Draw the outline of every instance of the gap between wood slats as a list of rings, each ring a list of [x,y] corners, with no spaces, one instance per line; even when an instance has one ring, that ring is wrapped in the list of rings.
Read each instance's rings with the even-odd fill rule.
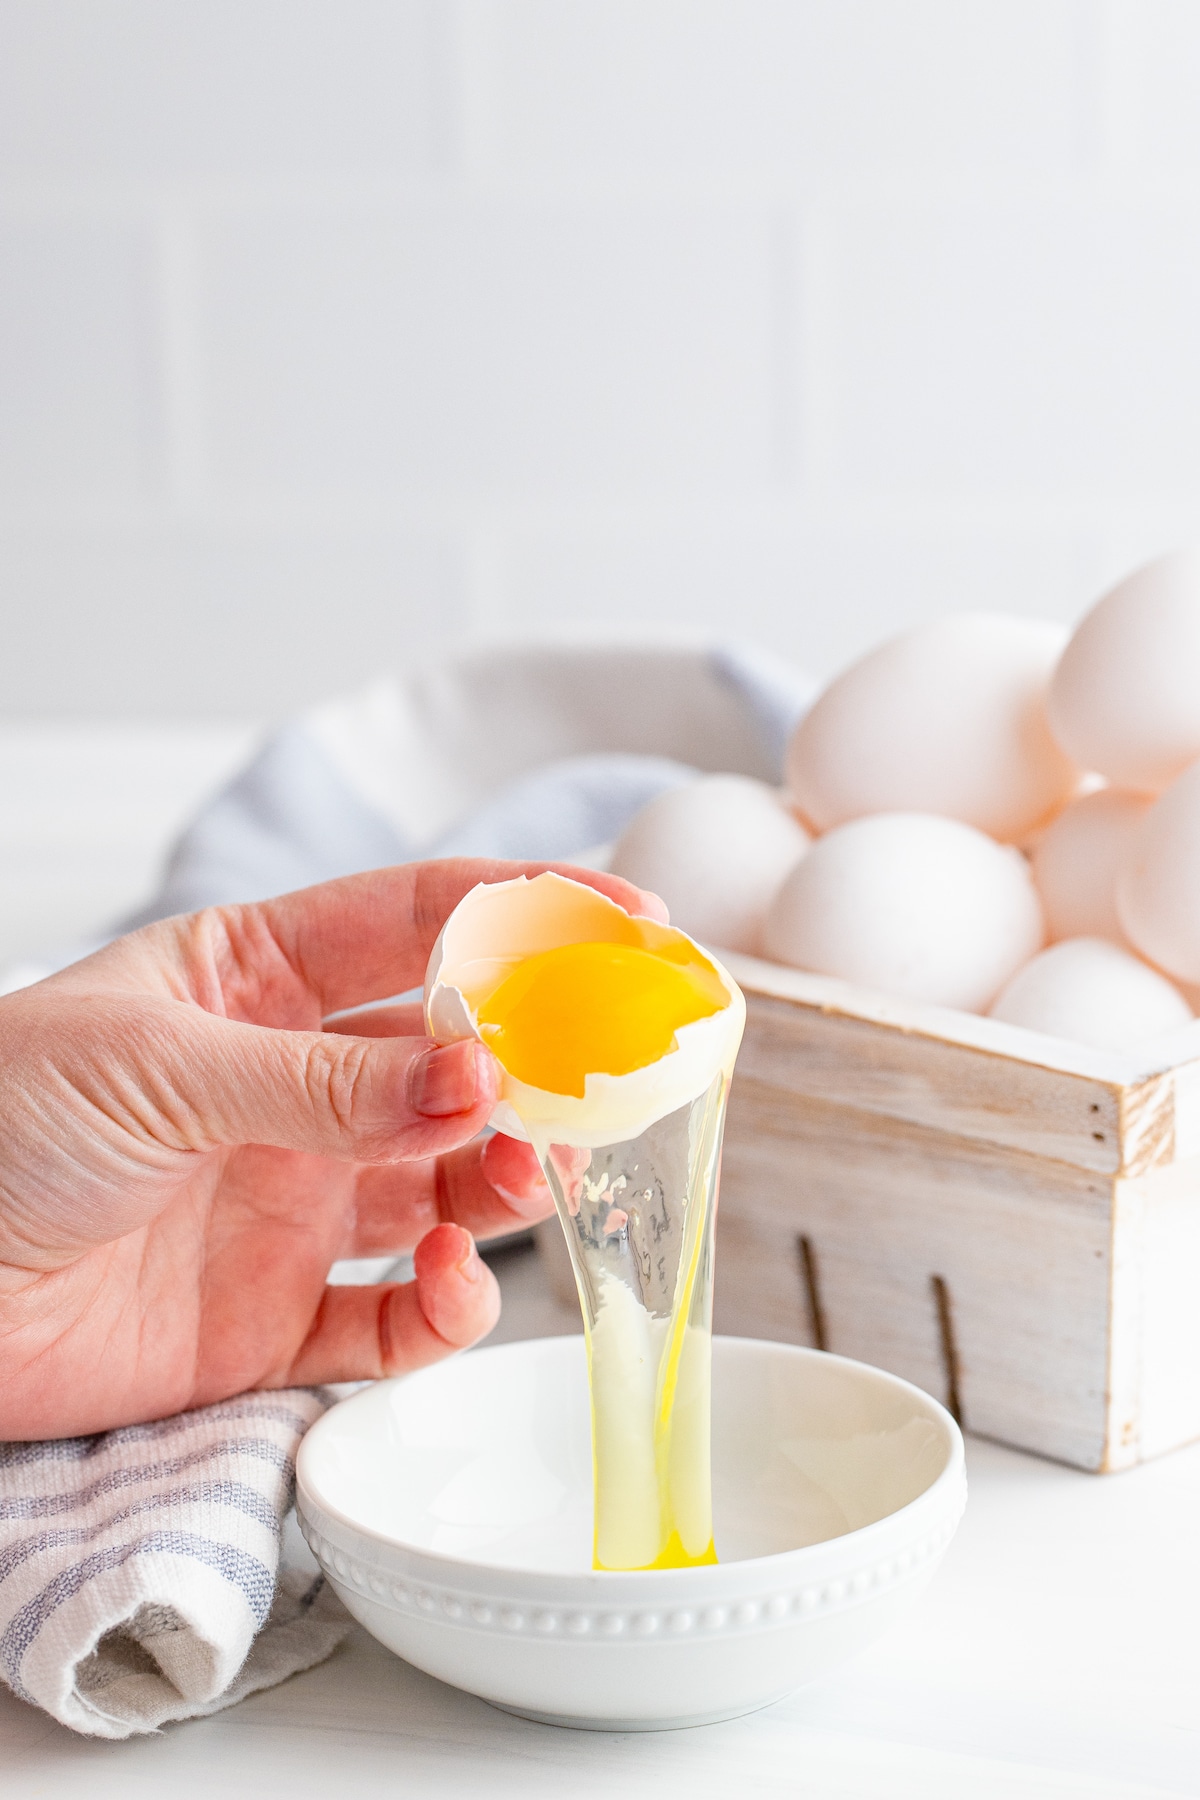
[[[938,1338],[946,1384],[945,1405],[961,1428],[965,1428],[961,1394],[961,1372],[950,1292],[945,1279],[937,1274],[930,1274],[930,1286],[938,1329]],[[801,1232],[796,1241],[811,1333],[815,1347],[822,1352],[831,1349],[820,1284],[819,1262],[813,1239]]]

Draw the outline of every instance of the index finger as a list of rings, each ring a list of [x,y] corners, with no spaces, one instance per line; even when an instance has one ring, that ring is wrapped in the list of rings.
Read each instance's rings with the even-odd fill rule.
[[[666,909],[657,897],[616,876],[563,863],[539,863],[460,858],[403,865],[352,876],[251,905],[219,909],[233,935],[251,940],[265,932],[325,1014],[410,990],[423,982],[429,955],[445,920],[464,895],[481,882],[493,883],[552,871],[589,885],[631,913],[666,921]],[[235,953],[231,975],[246,969],[245,949]]]

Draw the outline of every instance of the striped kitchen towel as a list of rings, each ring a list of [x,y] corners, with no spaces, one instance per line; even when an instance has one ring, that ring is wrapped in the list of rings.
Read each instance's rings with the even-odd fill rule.
[[[154,1729],[167,1721],[210,1713],[326,1658],[346,1634],[351,1621],[319,1575],[279,1569],[282,1523],[292,1502],[295,1449],[332,1397],[306,1389],[253,1393],[167,1419],[82,1438],[0,1445],[0,1674],[14,1692],[77,1731],[115,1739]]]

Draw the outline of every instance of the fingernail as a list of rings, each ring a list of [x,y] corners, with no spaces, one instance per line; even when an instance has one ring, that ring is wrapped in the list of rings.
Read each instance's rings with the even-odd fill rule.
[[[642,915],[665,924],[669,924],[669,911],[666,904],[659,895],[649,890],[639,890],[642,903],[641,909]]]
[[[547,1185],[543,1182],[534,1185],[532,1191],[518,1191],[493,1178],[489,1178],[494,1189],[513,1210],[524,1216],[541,1218],[551,1203],[551,1196]]]
[[[476,1102],[480,1087],[480,1046],[469,1043],[457,1043],[437,1047],[425,1053],[412,1065],[409,1082],[410,1102],[417,1113],[431,1117],[440,1117],[469,1111]]]
[[[482,1153],[482,1167],[484,1175],[493,1189],[518,1216],[534,1220],[539,1219],[549,1212],[552,1206],[552,1195],[530,1148],[498,1133],[485,1144]]]
[[[465,1280],[469,1282],[477,1282],[485,1275],[485,1266],[478,1253],[473,1239],[469,1239],[467,1249],[458,1265],[458,1273]]]

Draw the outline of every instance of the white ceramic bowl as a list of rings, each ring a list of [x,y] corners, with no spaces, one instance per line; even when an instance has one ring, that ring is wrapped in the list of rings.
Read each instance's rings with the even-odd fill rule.
[[[303,1439],[297,1466],[297,1511],[307,1540],[348,1609],[386,1646],[427,1672],[505,1708],[548,1722],[617,1730],[676,1726],[732,1717],[768,1704],[869,1642],[908,1608],[933,1573],[960,1519],[966,1494],[961,1433],[947,1412],[923,1392],[877,1369],[818,1352],[758,1340],[715,1339],[713,1378],[713,1472],[717,1567],[622,1573],[591,1570],[591,1431],[583,1339],[569,1336],[480,1350],[402,1380],[383,1382],[334,1407]]]

